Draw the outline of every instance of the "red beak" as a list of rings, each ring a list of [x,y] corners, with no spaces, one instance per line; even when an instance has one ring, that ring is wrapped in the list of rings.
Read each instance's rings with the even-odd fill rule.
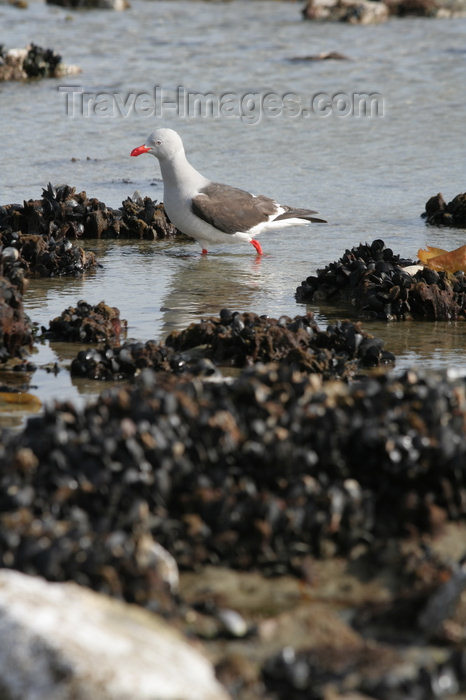
[[[130,156],[138,156],[142,154],[146,153],[150,151],[150,148],[144,145],[141,146],[136,148],[134,148],[131,152]]]

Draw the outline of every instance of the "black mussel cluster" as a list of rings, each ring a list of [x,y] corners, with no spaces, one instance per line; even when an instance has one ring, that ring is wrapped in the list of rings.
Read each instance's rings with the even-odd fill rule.
[[[2,246],[0,236],[0,364],[13,357],[22,357],[25,350],[31,349],[32,343],[32,326],[30,320],[24,312],[23,301],[23,293],[25,284],[23,271],[16,266],[19,255],[17,249],[11,246]]]
[[[191,373],[204,376],[216,375],[218,366],[244,367],[259,362],[271,362],[275,361],[292,365],[298,369],[320,374],[325,378],[351,378],[360,369],[395,363],[395,358],[393,354],[383,349],[383,341],[364,332],[359,324],[354,324],[348,321],[340,321],[328,326],[325,331],[319,329],[311,313],[292,319],[284,315],[277,320],[267,316],[259,316],[251,312],[243,313],[222,309],[218,317],[211,317],[198,323],[193,323],[187,329],[170,334],[164,342],[128,342],[117,348],[108,346],[80,351],[71,366],[71,372],[75,376],[106,380],[132,377],[143,368],[179,374]]]
[[[26,57],[23,62],[23,69],[29,78],[46,77],[55,77],[57,74],[57,69],[62,59],[60,55],[56,53],[51,49],[45,49],[34,44],[30,44]]]
[[[94,306],[82,300],[77,303],[76,307],[69,307],[63,311],[61,315],[50,321],[48,329],[42,328],[44,337],[54,341],[93,343],[106,342],[110,345],[119,344],[122,335],[127,331],[127,321],[120,318],[119,308],[107,306],[103,301]]]
[[[425,266],[413,275],[404,269],[416,263],[412,260],[399,258],[390,248],[386,248],[383,241],[378,239],[369,244],[363,244],[346,251],[340,259],[317,271],[317,275],[308,277],[297,289],[295,294],[297,301],[317,303],[321,301],[347,304],[363,317],[386,320],[404,320],[409,319],[432,320],[452,320],[466,318],[466,280],[463,272],[458,272],[453,275],[443,272],[437,272]]]
[[[286,362],[300,369],[321,374],[325,377],[349,377],[359,367],[371,367],[395,362],[394,356],[383,349],[383,341],[364,332],[359,324],[354,324],[348,321],[338,321],[321,331],[316,323],[312,313],[294,317],[282,316],[278,319],[249,312],[241,313],[222,308],[219,317],[211,317],[200,322],[191,324],[186,330],[174,332],[167,337],[166,345],[179,352],[188,351],[201,345],[207,357],[218,364],[243,367],[259,362]]]
[[[344,648],[339,651],[332,647],[308,651],[296,651],[290,646],[285,648],[277,655],[267,660],[262,669],[262,676],[267,689],[276,700],[323,700],[338,691],[344,695],[355,693],[357,697],[374,698],[378,700],[427,699],[433,700],[454,695],[466,688],[466,667],[464,653],[459,650],[448,650],[435,654],[424,651],[418,654],[418,658],[403,658],[390,649],[370,643],[353,649]]]
[[[7,263],[10,269],[9,274],[15,276],[18,280],[23,277],[52,277],[62,275],[78,275],[97,265],[96,258],[92,252],[87,252],[66,238],[56,238],[52,235],[26,234],[10,229],[12,228],[2,229],[0,223],[0,243],[3,247],[3,252],[8,258]]]
[[[34,44],[31,44],[23,50],[14,49],[9,51],[2,45],[0,45],[0,81],[17,80],[25,80],[29,78],[59,77],[69,71],[74,72],[80,72],[77,68],[64,66],[61,57],[51,49],[45,49]]]
[[[75,239],[82,238],[141,238],[154,240],[174,236],[177,231],[167,218],[162,204],[157,204],[147,197],[143,199],[138,196],[126,199],[119,210],[110,208],[96,198],[88,198],[85,192],[76,193],[75,188],[65,185],[54,187],[50,184],[43,191],[41,200],[29,200],[22,205],[12,204],[0,207],[0,231],[14,232],[44,236],[51,236],[56,240],[63,238]]]
[[[116,216],[120,216],[119,236],[130,238],[156,239],[169,238],[178,234],[177,229],[172,225],[167,217],[162,203],[156,203],[149,197],[132,196],[134,198],[129,197],[124,201]]]
[[[450,519],[464,518],[466,445],[464,426],[466,414],[466,384],[440,375],[423,377],[410,372],[399,378],[367,377],[348,385],[322,382],[283,364],[251,368],[229,383],[182,379],[166,374],[160,379],[148,369],[133,385],[105,390],[95,402],[80,410],[69,403],[46,408],[44,415],[30,419],[22,433],[9,437],[0,452],[0,564],[57,580],[69,579],[134,600],[136,579],[138,602],[152,599],[146,559],[134,556],[140,536],[146,535],[167,549],[182,568],[208,563],[261,569],[267,573],[300,572],[305,557],[350,553],[354,547],[373,547],[403,533],[430,530],[432,508]]]
[[[22,357],[25,350],[30,349],[32,345],[32,327],[29,319],[24,312],[22,294],[20,288],[1,273],[1,263],[0,265],[0,363],[4,363],[7,360],[13,357]]]
[[[154,341],[140,342],[134,342],[128,341],[120,347],[116,347],[106,344],[102,347],[89,349],[80,351],[72,361],[70,370],[72,376],[98,380],[111,380],[130,379],[142,370],[148,368],[158,372],[174,373],[178,375],[185,374],[208,377],[221,377],[220,373],[214,364],[207,358],[188,357],[176,352],[164,345]]]
[[[440,192],[437,195],[430,198],[425,205],[425,211],[421,216],[426,219],[426,223],[431,225],[457,227],[462,228],[466,228],[466,193],[459,194],[451,201],[447,204]]]

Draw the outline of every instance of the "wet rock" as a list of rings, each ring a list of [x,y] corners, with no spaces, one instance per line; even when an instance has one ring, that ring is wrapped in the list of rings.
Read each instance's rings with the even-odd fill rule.
[[[466,318],[466,283],[464,274],[460,272],[450,275],[444,272],[437,272],[425,267],[420,269],[412,276],[404,268],[414,265],[414,261],[400,258],[380,240],[376,240],[369,244],[362,244],[346,251],[339,260],[328,265],[303,281],[296,291],[296,299],[301,302],[322,301],[348,304],[348,308],[355,309],[358,315],[367,318],[390,320],[418,319],[427,320],[453,320]]]
[[[46,409],[44,415],[30,420],[23,432],[11,438],[0,458],[0,564],[59,580],[71,579],[141,604],[154,605],[153,574],[145,559],[140,557],[141,537],[146,535],[168,550],[181,568],[222,563],[245,569],[253,567],[275,574],[300,571],[306,557],[347,554],[362,544],[367,547],[410,532],[428,532],[435,526],[428,515],[434,508],[447,520],[463,519],[466,490],[464,481],[466,394],[464,381],[436,375],[425,377],[409,372],[399,378],[369,377],[350,384],[321,382],[290,367],[277,365],[248,370],[228,384],[163,376],[161,381],[147,370],[133,386],[108,390],[82,411],[68,404]],[[24,466],[19,456],[26,447],[31,457]]]
[[[110,345],[118,345],[122,336],[126,333],[127,321],[120,319],[120,312],[118,308],[108,306],[103,301],[93,306],[82,300],[74,307],[69,307],[58,317],[50,321],[48,330],[44,329],[43,336],[54,341],[93,343],[106,342]]]
[[[388,9],[385,3],[372,0],[308,0],[302,12],[305,19],[321,21],[334,21],[347,22],[353,24],[370,24],[383,22],[387,19],[389,14]]]
[[[24,49],[13,49],[7,50],[0,44],[0,81],[19,80],[24,80],[32,78],[39,78],[50,77],[54,78],[69,75],[76,75],[82,71],[76,66],[68,66],[62,63],[61,56],[57,54],[51,49],[44,49],[32,43]]]
[[[439,193],[428,200],[425,206],[425,211],[421,216],[426,219],[426,224],[441,226],[449,226],[453,227],[466,228],[466,193],[459,194],[451,201],[447,205],[441,193]]]
[[[67,698],[102,700],[126,700],[130,697],[135,700],[175,700],[226,700],[227,694],[216,680],[212,666],[202,654],[187,642],[183,636],[156,615],[91,592],[73,584],[50,584],[40,579],[4,569],[0,575],[0,690],[3,698],[35,698],[39,700],[60,700]]]
[[[86,192],[76,193],[75,188],[65,185],[54,187],[50,184],[43,191],[41,200],[30,200],[22,205],[11,204],[0,207],[0,232],[5,232],[9,235],[19,232],[23,234],[40,235],[45,238],[50,237],[55,241],[65,238],[73,240],[83,238],[134,238],[155,240],[178,235],[175,228],[168,220],[161,203],[157,204],[147,197],[143,199],[137,194],[125,200],[119,210],[111,209],[96,198],[88,198]]]

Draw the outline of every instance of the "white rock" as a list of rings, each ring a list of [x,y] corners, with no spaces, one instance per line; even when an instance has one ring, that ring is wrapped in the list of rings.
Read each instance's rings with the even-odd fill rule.
[[[8,697],[12,700],[147,700],[226,700],[229,696],[215,678],[211,664],[176,631],[160,618],[143,609],[98,594],[72,583],[49,583],[42,579],[3,568],[0,572],[0,698]]]
[[[408,273],[409,275],[413,276],[419,271],[424,269],[424,265],[419,264],[415,264],[413,265],[407,266],[402,268],[404,272]]]

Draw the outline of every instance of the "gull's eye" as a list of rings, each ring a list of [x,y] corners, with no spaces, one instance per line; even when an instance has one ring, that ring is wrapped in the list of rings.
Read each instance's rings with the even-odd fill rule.
[[[155,143],[156,146],[160,146],[162,142],[160,141],[162,140],[156,140]]]

